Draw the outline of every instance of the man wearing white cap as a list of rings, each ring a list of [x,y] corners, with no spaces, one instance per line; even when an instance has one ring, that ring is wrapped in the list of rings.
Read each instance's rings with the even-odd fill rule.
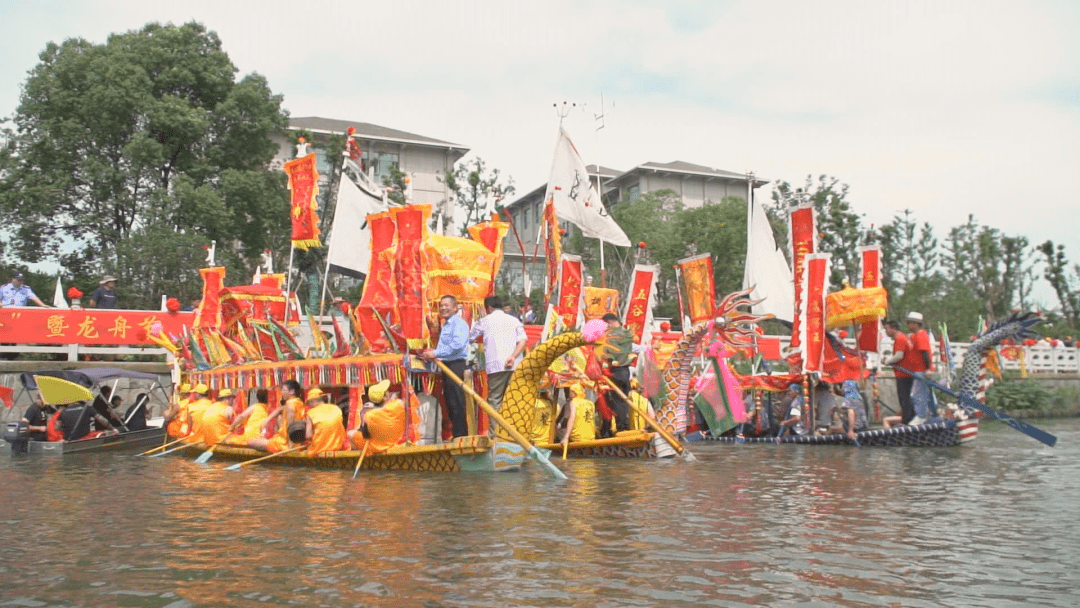
[[[107,309],[113,309],[117,308],[117,299],[115,291],[116,278],[108,275],[99,282],[99,286],[92,294],[89,304],[90,308]]]
[[[912,402],[914,406],[915,416],[908,424],[917,425],[926,423],[930,417],[930,408],[932,397],[931,388],[927,382],[926,373],[930,368],[932,353],[929,334],[923,327],[923,314],[913,311],[908,314],[906,321],[909,332],[910,348],[901,363],[903,367],[914,373],[915,381],[912,391]]]

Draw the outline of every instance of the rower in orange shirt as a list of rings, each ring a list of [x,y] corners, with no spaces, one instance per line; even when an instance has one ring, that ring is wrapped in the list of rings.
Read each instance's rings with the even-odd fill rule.
[[[261,388],[256,391],[256,402],[248,406],[245,410],[235,417],[230,429],[230,434],[243,425],[243,431],[229,439],[228,444],[246,446],[250,440],[262,438],[262,426],[269,416],[268,391]]]
[[[336,405],[328,402],[326,394],[319,387],[314,387],[307,392],[306,435],[308,445],[307,456],[314,456],[324,452],[341,450],[345,441],[345,433],[341,409]]]
[[[201,383],[194,387],[193,391],[195,399],[187,405],[189,435],[185,436],[188,443],[197,443],[203,441],[202,421],[203,415],[213,402],[208,398],[209,388],[204,384]]]
[[[370,454],[382,453],[398,443],[406,429],[404,402],[395,394],[391,394],[389,399],[385,399],[386,393],[390,386],[390,380],[385,380],[368,388],[368,396],[373,408],[361,411],[361,423],[358,429],[348,432],[349,440],[356,449],[363,450]]]
[[[234,416],[233,408],[235,396],[231,389],[225,388],[218,392],[218,400],[207,407],[202,416],[201,425],[201,440],[208,446],[219,444],[229,434],[231,422]]]
[[[190,383],[184,383],[178,388],[177,395],[181,397],[179,400],[173,403],[164,415],[168,435],[175,438],[185,437],[189,432],[187,409],[192,396]]]
[[[305,411],[304,404],[300,397],[302,390],[298,382],[294,380],[287,380],[281,385],[282,399],[282,405],[270,413],[262,426],[263,432],[270,424],[277,423],[277,431],[271,439],[256,438],[248,441],[248,447],[255,449],[272,453],[279,452],[289,447],[290,443],[289,434],[289,427],[295,422],[300,422],[304,421]]]

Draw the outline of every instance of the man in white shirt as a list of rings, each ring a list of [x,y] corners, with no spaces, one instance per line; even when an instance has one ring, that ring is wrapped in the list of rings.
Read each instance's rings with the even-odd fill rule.
[[[497,296],[488,296],[484,302],[486,315],[474,324],[469,335],[469,341],[475,341],[482,336],[484,345],[485,364],[488,380],[489,394],[488,401],[496,410],[500,409],[504,392],[514,369],[520,361],[522,353],[527,345],[527,339],[522,322],[504,311],[501,299]]]

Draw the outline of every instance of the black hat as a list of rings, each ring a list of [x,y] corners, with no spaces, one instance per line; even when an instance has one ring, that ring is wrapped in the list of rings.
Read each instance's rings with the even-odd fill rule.
[[[24,277],[23,273],[19,272],[16,272],[12,274],[12,278],[21,280],[25,278]]]

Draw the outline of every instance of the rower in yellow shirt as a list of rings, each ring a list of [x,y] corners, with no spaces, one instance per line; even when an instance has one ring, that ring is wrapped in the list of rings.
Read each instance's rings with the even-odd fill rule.
[[[551,443],[553,439],[554,427],[554,421],[557,413],[556,406],[550,397],[550,389],[543,389],[539,391],[538,397],[535,402],[535,408],[530,433],[529,440],[534,443],[545,444]]]
[[[588,441],[596,440],[596,428],[595,424],[596,414],[595,404],[585,398],[585,388],[579,383],[575,383],[570,388],[571,399],[562,412],[561,419],[567,421],[560,443]]]
[[[386,395],[390,385],[390,380],[385,380],[368,388],[368,397],[373,409],[364,409],[361,413],[361,425],[356,429],[348,433],[349,440],[357,450],[364,450],[369,454],[382,453],[399,442],[406,430],[405,411],[404,403],[396,394]]]
[[[202,421],[203,415],[212,403],[208,397],[209,389],[205,384],[199,383],[193,390],[193,401],[189,403],[187,409],[190,433],[186,436],[187,443],[197,443],[203,441]]]
[[[300,398],[302,390],[298,382],[294,380],[287,380],[281,385],[282,401],[282,406],[270,412],[266,420],[261,427],[264,431],[271,423],[277,422],[277,431],[273,437],[269,439],[258,438],[249,440],[248,447],[272,453],[279,452],[289,447],[290,441],[288,433],[290,425],[296,422],[302,422],[306,414],[303,402]]]
[[[630,382],[631,391],[628,395],[631,401],[630,418],[631,430],[645,430],[647,426],[646,420],[639,412],[639,410],[648,413],[649,416],[654,416],[651,405],[646,397],[642,394],[640,384],[637,378],[633,378]]]
[[[230,434],[243,426],[243,430],[229,439],[228,444],[246,446],[249,440],[262,438],[262,426],[269,416],[268,391],[261,388],[256,391],[256,402],[248,406],[245,410],[235,417],[230,429]]]
[[[326,452],[342,450],[345,442],[345,432],[341,410],[337,405],[329,403],[326,395],[320,388],[316,387],[310,389],[307,394],[306,431],[306,437],[308,444],[307,456],[313,456]]]
[[[231,422],[234,416],[234,405],[235,395],[231,389],[226,388],[218,391],[218,399],[206,408],[202,416],[201,428],[202,442],[209,446],[218,444],[230,434]]]
[[[168,435],[174,438],[180,438],[186,436],[190,430],[187,409],[192,397],[191,383],[183,383],[178,388],[176,395],[180,398],[172,403],[164,415]]]

